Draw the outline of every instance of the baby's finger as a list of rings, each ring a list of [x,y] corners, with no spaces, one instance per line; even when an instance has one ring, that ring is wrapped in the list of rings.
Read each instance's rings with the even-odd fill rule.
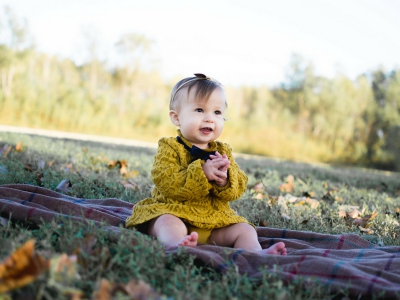
[[[214,174],[221,179],[226,179],[227,177],[227,172],[225,171],[219,171],[219,170],[214,173]]]

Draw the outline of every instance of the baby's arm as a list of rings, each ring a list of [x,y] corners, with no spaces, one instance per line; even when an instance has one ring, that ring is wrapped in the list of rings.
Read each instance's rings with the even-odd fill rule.
[[[247,183],[248,179],[244,172],[239,167],[232,155],[232,150],[228,144],[221,144],[221,152],[225,154],[221,156],[226,158],[229,162],[227,173],[227,184],[224,186],[220,186],[214,183],[212,188],[211,193],[218,197],[219,200],[224,201],[232,201],[237,199],[246,191],[247,187]],[[216,156],[215,160],[219,158],[216,152]]]
[[[154,163],[152,171],[152,179],[158,190],[166,197],[172,198],[176,200],[193,200],[200,196],[207,196],[212,186],[208,181],[202,169],[200,160],[197,160],[191,163],[186,167],[182,166],[179,155],[173,147],[172,148],[167,139],[161,139],[159,143],[159,147],[156,155],[154,159]]]

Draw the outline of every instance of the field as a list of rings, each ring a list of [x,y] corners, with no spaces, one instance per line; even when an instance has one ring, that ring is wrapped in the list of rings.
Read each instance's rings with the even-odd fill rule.
[[[122,230],[118,236],[111,236],[101,228],[86,226],[66,220],[62,225],[55,222],[34,226],[30,224],[7,221],[3,219],[0,228],[0,262],[29,240],[35,239],[37,252],[47,259],[60,260],[61,254],[78,255],[78,264],[64,263],[68,272],[42,272],[30,283],[0,296],[0,299],[70,299],[74,296],[78,299],[110,299],[111,293],[115,299],[132,299],[128,290],[132,280],[138,280],[144,289],[151,287],[150,296],[162,299],[265,299],[270,297],[276,299],[340,299],[348,295],[345,290],[340,295],[330,294],[321,286],[311,290],[303,289],[302,280],[283,285],[282,279],[266,272],[262,282],[239,275],[234,269],[226,275],[198,265],[183,250],[173,257],[168,256],[158,242],[133,230]],[[237,155],[237,161],[249,178],[248,191],[231,206],[255,225],[336,234],[348,232],[355,233],[378,245],[400,245],[400,174],[366,169],[303,164],[252,156]],[[69,195],[87,198],[119,198],[133,203],[148,196],[152,187],[150,173],[155,149],[43,137],[23,134],[1,132],[0,137],[0,184],[19,183],[38,185],[55,191],[57,187]],[[63,180],[68,180],[69,184],[59,186]],[[99,298],[102,293],[110,297]],[[107,284],[113,288],[106,289]]]

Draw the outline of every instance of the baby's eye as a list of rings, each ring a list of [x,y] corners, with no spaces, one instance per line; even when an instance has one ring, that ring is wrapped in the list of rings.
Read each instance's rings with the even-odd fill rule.
[[[195,111],[198,112],[203,112],[203,109],[201,108],[196,108]]]
[[[222,115],[222,112],[218,110],[214,112],[216,113],[214,114],[218,115]]]

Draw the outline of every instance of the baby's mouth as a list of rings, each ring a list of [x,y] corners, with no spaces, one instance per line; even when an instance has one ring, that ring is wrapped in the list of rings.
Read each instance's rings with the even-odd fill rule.
[[[212,128],[208,127],[203,127],[205,128],[202,128],[199,130],[203,133],[210,133],[214,130]]]

